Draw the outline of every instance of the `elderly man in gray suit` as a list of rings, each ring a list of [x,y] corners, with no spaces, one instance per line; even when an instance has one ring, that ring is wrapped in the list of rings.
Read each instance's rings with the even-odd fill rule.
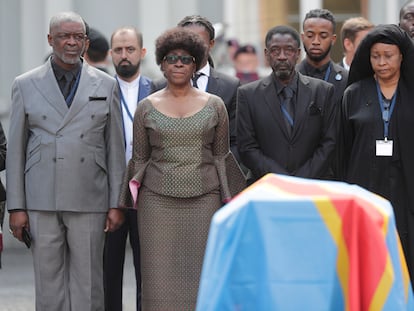
[[[64,12],[51,17],[48,41],[53,50],[52,56],[45,64],[16,78],[12,90],[12,105],[7,156],[7,189],[10,230],[15,237],[22,241],[24,230],[28,230],[32,237],[32,251],[34,264],[36,295],[36,310],[104,310],[102,261],[104,242],[104,231],[113,231],[123,223],[123,212],[117,208],[119,190],[125,166],[123,137],[118,88],[115,79],[87,64],[81,57],[85,49],[85,25],[80,15],[72,12]]]

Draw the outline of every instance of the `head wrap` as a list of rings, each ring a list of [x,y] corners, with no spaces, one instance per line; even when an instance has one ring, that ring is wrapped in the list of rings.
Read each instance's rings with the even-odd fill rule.
[[[382,25],[379,25],[372,29],[361,42],[357,49],[352,62],[349,74],[348,85],[363,79],[374,76],[374,72],[370,60],[371,47],[376,43],[382,43],[396,45],[398,46],[403,58],[401,66],[401,77],[407,82],[411,81],[414,87],[414,46],[413,42],[406,32],[396,25],[392,24],[386,24]]]

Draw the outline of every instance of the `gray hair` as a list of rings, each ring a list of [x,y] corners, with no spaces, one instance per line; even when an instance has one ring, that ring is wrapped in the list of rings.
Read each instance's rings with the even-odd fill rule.
[[[86,27],[84,21],[80,15],[74,12],[60,12],[52,17],[50,20],[49,27],[49,32],[52,32],[52,28],[53,29],[59,26],[60,26],[61,23],[66,22],[73,22],[77,23],[82,24],[84,32],[86,32]]]

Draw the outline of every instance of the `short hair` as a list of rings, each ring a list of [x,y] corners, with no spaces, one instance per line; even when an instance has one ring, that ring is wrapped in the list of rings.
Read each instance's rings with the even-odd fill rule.
[[[109,44],[107,39],[106,38],[102,33],[95,29],[91,27],[89,29],[89,36],[88,34],[89,42],[89,46],[86,52],[89,58],[92,62],[101,62],[106,60],[109,48]]]
[[[113,37],[117,34],[130,30],[135,33],[135,34],[137,38],[138,44],[142,49],[143,45],[143,33],[133,26],[124,26],[115,30],[112,34],[110,40],[111,47],[112,47]]]
[[[187,29],[183,27],[176,27],[166,31],[157,38],[155,44],[155,51],[156,61],[157,65],[160,65],[167,54],[173,50],[181,49],[187,52],[195,58],[196,70],[200,69],[202,63],[205,57],[207,50],[207,46],[199,35],[194,32]]]
[[[78,14],[74,12],[61,12],[51,17],[49,25],[49,32],[51,33],[53,28],[60,26],[61,23],[66,22],[73,22],[78,23],[82,25],[84,34],[86,34],[86,28],[85,23],[82,17]]]
[[[354,42],[357,35],[360,31],[368,30],[373,29],[375,25],[368,20],[363,17],[354,17],[346,20],[343,24],[341,30],[341,37],[342,45],[344,44],[343,43],[346,38],[350,40],[352,42]]]
[[[331,22],[331,23],[333,27],[333,31],[335,34],[336,25],[336,21],[334,16],[331,11],[330,11],[326,9],[312,9],[314,10],[310,10],[305,16],[303,24],[304,25],[306,20],[312,18],[318,18],[325,19]]]
[[[211,22],[204,17],[203,17],[199,15],[190,15],[192,16],[187,16],[182,19],[177,25],[178,26],[184,27],[194,25],[198,25],[202,26],[206,29],[209,34],[210,40],[214,40],[215,38],[215,30]]]
[[[299,48],[301,45],[300,36],[298,32],[292,27],[287,25],[281,25],[271,28],[267,33],[265,39],[265,44],[267,48],[270,41],[274,35],[279,34],[285,35],[287,34],[291,36],[297,43]]]
[[[409,5],[413,3],[414,3],[414,0],[410,0],[406,2],[405,2],[401,8],[400,11],[399,15],[399,19],[401,20],[404,14],[404,12]]]
[[[236,50],[234,54],[233,59],[235,59],[241,54],[252,54],[257,55],[257,53],[256,49],[253,45],[249,44],[248,44],[240,46],[237,50]]]

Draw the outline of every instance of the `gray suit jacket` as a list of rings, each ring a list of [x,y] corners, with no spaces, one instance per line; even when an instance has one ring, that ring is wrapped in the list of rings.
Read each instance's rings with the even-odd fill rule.
[[[114,78],[83,62],[80,81],[70,109],[67,106],[59,87],[49,60],[43,65],[16,78],[12,90],[12,107],[9,136],[11,142],[8,146],[6,167],[8,206],[9,210],[20,209],[50,211],[106,212],[109,207],[117,207],[120,186],[125,167],[123,139],[118,87]]]

